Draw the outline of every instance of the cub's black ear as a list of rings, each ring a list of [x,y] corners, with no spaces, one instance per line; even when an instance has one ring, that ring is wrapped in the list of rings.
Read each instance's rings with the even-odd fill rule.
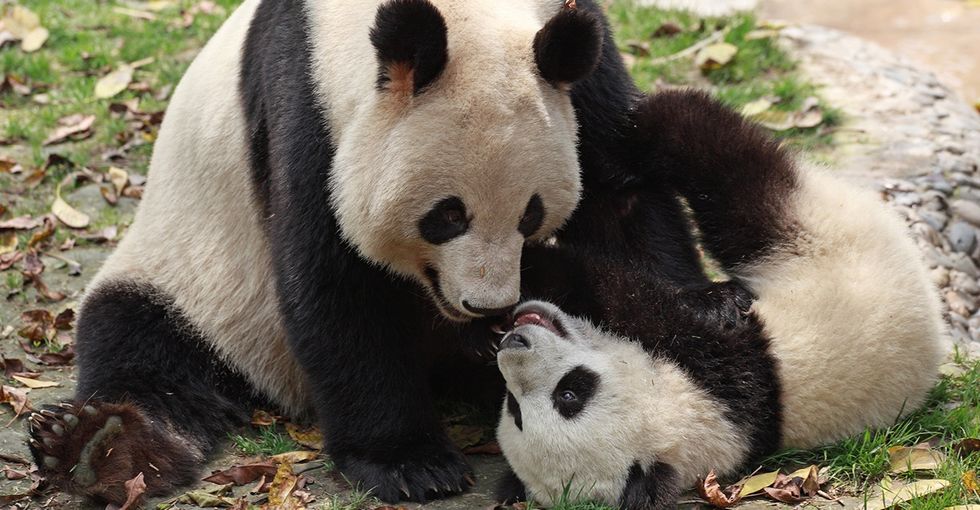
[[[603,26],[598,17],[591,13],[577,8],[575,0],[566,0],[564,7],[537,32],[534,41],[534,52],[537,66],[542,77],[549,82],[556,85],[567,85],[585,77],[597,66],[602,49],[603,39]]]
[[[391,0],[379,6],[370,36],[379,64],[378,88],[400,94],[413,95],[418,93],[437,78],[444,68],[448,59],[447,48],[447,29],[444,19],[437,9],[427,0]]]
[[[619,501],[621,510],[664,510],[676,507],[678,499],[681,494],[683,487],[678,484],[677,473],[671,466],[657,461],[645,471],[637,461],[631,468],[627,476],[627,481]]]

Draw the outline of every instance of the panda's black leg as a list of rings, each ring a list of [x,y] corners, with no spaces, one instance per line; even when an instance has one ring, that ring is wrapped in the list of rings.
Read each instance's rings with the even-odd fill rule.
[[[508,469],[506,473],[498,480],[495,492],[495,499],[502,504],[511,504],[526,501],[527,499],[526,489],[523,483],[512,470]]]
[[[93,290],[83,304],[77,329],[76,349],[78,354],[79,378],[75,401],[45,408],[30,417],[30,449],[44,478],[61,489],[116,504],[125,502],[127,494],[123,483],[142,472],[150,495],[165,494],[175,488],[195,481],[206,455],[233,425],[245,422],[251,392],[244,380],[221,365],[170,301],[150,286],[125,282],[108,282]]]
[[[630,470],[627,478],[626,485],[620,498],[620,503],[619,507],[623,510],[663,510],[676,507],[678,499],[684,487],[678,483],[676,472],[670,465],[655,461],[651,466],[643,467],[638,463],[634,464]]]

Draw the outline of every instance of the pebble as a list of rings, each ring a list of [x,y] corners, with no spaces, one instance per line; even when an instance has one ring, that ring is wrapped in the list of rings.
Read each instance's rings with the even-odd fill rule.
[[[972,278],[965,274],[955,270],[949,273],[947,285],[951,285],[955,289],[962,291],[969,294],[980,294],[980,285],[976,278]]]
[[[918,216],[931,227],[937,231],[942,230],[946,225],[948,218],[944,213],[937,211],[920,211]]]
[[[963,253],[970,253],[976,245],[976,229],[964,221],[959,221],[952,224],[948,231],[947,236],[954,250]]]
[[[962,199],[952,201],[951,207],[954,213],[975,226],[980,226],[980,204]]]
[[[948,286],[950,282],[950,278],[948,270],[942,267],[936,267],[930,270],[930,276],[934,283],[937,287],[942,288]]]
[[[945,297],[950,310],[961,316],[968,316],[977,309],[977,303],[973,300],[958,291],[950,290],[945,293]]]

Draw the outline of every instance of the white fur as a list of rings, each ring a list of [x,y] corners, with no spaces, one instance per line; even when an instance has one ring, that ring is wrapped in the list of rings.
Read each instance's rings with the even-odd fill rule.
[[[771,349],[779,364],[784,415],[783,434],[785,446],[807,448],[858,433],[867,427],[883,427],[919,407],[937,378],[937,368],[944,355],[944,329],[937,290],[930,282],[919,252],[900,219],[871,192],[858,189],[817,169],[801,173],[801,188],[794,200],[793,212],[802,234],[781,254],[737,273],[758,297],[754,307],[772,340]]]
[[[788,214],[799,234],[765,259],[735,272],[759,298],[752,306],[764,323],[782,386],[783,446],[808,448],[854,435],[869,427],[884,427],[920,406],[936,379],[937,369],[945,353],[944,330],[938,296],[903,223],[870,192],[857,189],[818,170],[801,172],[799,190],[790,198]],[[548,505],[572,477],[585,496],[616,504],[633,461],[664,461],[679,471],[681,483],[690,484],[711,468],[724,475],[743,463],[749,445],[723,416],[724,407],[702,391],[675,364],[651,358],[638,346],[552,309],[564,324],[574,324],[568,339],[561,339],[539,326],[524,326],[518,330],[532,341],[531,351],[503,349],[497,357],[509,389],[521,404],[524,432],[519,431],[505,409],[497,435],[506,458],[534,497]],[[601,395],[576,418],[565,421],[547,398],[559,379],[578,363],[600,374]]]
[[[518,429],[504,407],[497,438],[510,464],[525,485],[530,497],[545,505],[553,504],[567,484],[573,497],[582,497],[615,503],[626,484],[625,474],[636,461],[647,467],[657,461],[668,463],[677,470],[680,483],[692,484],[710,468],[727,471],[736,468],[747,452],[746,441],[724,417],[726,408],[696,386],[682,370],[671,362],[651,358],[638,344],[604,332],[584,321],[567,316],[552,307],[552,312],[568,330],[567,337],[561,338],[538,326],[523,326],[515,330],[530,341],[531,349],[505,349],[499,353],[498,360],[509,390],[520,403],[523,429]],[[569,371],[580,364],[600,375],[598,390],[579,415],[566,419],[555,411],[550,397],[559,380]]]
[[[251,188],[244,119],[237,92],[240,55],[248,25],[259,1],[247,0],[230,17],[199,54],[174,92],[154,149],[145,194],[134,221],[122,241],[88,288],[92,289],[109,280],[137,280],[154,285],[168,295],[210,343],[220,357],[251,379],[255,386],[294,413],[305,410],[308,405],[306,378],[288,348],[279,314],[270,255]]]
[[[520,251],[524,241],[516,227],[532,194],[539,193],[546,209],[544,224],[534,238],[543,239],[562,224],[576,206],[580,190],[576,147],[577,127],[569,96],[540,79],[533,56],[532,38],[548,19],[541,15],[548,8],[556,14],[561,3],[530,0],[496,3],[450,0],[433,0],[448,25],[448,64],[439,78],[422,94],[412,97],[375,91],[377,72],[373,47],[367,41],[379,1],[350,2],[311,0],[307,2],[315,50],[314,75],[337,149],[330,185],[335,209],[344,235],[366,258],[427,285],[422,275],[425,265],[433,265],[440,272],[442,293],[455,310],[443,310],[450,319],[466,315],[461,301],[484,309],[510,305],[518,300]],[[471,223],[468,233],[441,246],[432,246],[420,239],[417,221],[440,199],[456,195],[464,201]]]

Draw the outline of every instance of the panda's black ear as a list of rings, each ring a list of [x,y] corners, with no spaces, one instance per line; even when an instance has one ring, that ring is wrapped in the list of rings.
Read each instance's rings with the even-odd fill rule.
[[[602,48],[604,32],[602,22],[596,15],[576,6],[575,0],[566,0],[563,9],[539,30],[534,39],[534,53],[537,66],[542,77],[547,81],[555,85],[567,85],[585,77],[592,72],[598,63]]]
[[[370,39],[375,49],[379,65],[378,88],[396,93],[411,95],[417,94],[436,79],[443,70],[448,59],[447,46],[447,29],[444,19],[437,9],[427,0],[390,0],[379,6],[370,35]]]

